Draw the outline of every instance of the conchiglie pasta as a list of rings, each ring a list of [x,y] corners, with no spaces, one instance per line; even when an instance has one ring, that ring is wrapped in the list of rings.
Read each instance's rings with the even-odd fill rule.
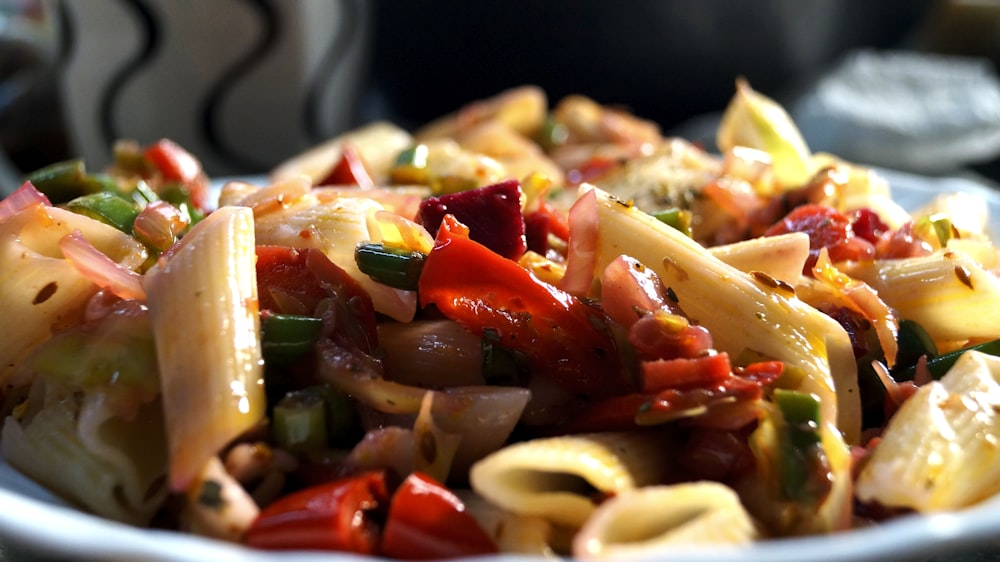
[[[614,494],[659,481],[669,463],[663,457],[665,447],[663,435],[658,433],[601,433],[537,439],[510,445],[474,464],[470,472],[470,480],[473,490],[499,507],[518,514],[540,516],[557,525],[575,527],[582,525],[595,508],[593,493]]]
[[[1000,491],[1000,413],[1000,358],[974,351],[965,352],[941,380],[927,384],[906,401],[890,422],[872,456],[864,466],[857,480],[857,496],[864,501],[876,501],[886,506],[910,508],[922,512],[955,509],[971,505]]]
[[[573,539],[573,556],[582,560],[617,560],[661,556],[668,549],[687,549],[708,546],[735,545],[747,544],[759,538],[757,526],[740,502],[738,495],[725,485],[716,482],[703,481],[671,485],[651,486],[623,492],[601,505]]]

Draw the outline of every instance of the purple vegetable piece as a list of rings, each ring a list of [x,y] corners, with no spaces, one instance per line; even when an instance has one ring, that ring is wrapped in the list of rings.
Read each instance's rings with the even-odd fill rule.
[[[435,236],[445,215],[452,214],[462,223],[469,227],[471,239],[484,245],[500,255],[510,259],[518,259],[526,251],[525,223],[520,204],[522,191],[518,180],[510,180],[475,189],[429,198],[422,202],[418,214],[418,221],[431,233]]]

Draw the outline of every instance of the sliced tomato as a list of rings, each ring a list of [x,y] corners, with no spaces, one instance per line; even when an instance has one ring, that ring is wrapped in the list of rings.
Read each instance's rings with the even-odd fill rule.
[[[463,557],[497,553],[498,549],[494,541],[465,510],[464,504],[454,493],[428,476],[420,473],[412,473],[402,484],[393,495],[383,533],[381,547],[381,555],[400,559],[423,560]]]
[[[385,475],[381,472],[371,472],[304,489],[281,498],[262,510],[246,534],[245,543],[256,548],[276,550],[327,550],[372,555],[377,553],[380,537],[377,512],[385,508],[389,498]]]

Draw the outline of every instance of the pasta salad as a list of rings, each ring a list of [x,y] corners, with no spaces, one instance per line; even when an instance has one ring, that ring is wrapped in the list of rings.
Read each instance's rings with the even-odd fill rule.
[[[196,157],[171,141],[118,143],[112,168],[93,174],[76,160],[35,171],[0,207],[0,314],[13,320],[0,344],[0,449],[6,462],[84,511],[132,525],[176,530],[263,549],[337,551],[399,559],[436,559],[499,553],[598,559],[655,558],[686,549],[846,531],[901,516],[966,508],[1000,492],[1000,335],[998,253],[988,235],[986,206],[973,194],[943,193],[923,209],[903,210],[891,197],[890,185],[871,169],[811,151],[782,107],[740,81],[717,132],[717,152],[662,134],[656,124],[577,94],[551,104],[543,91],[527,85],[469,105],[413,132],[384,121],[363,126],[285,162],[263,182],[228,181],[216,194]]]

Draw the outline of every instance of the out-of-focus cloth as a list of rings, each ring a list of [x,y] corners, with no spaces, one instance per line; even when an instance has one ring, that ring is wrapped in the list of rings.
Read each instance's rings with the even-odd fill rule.
[[[939,174],[1000,157],[1000,82],[990,61],[978,58],[927,54],[914,52],[862,50],[852,53],[810,87],[789,109],[811,149],[834,153],[849,160],[916,172]]]

